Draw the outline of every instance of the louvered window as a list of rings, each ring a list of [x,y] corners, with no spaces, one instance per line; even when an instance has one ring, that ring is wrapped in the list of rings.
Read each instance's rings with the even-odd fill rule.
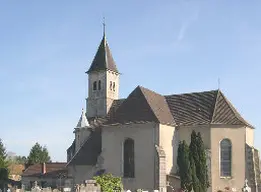
[[[101,90],[101,80],[99,80],[98,83],[98,90]]]
[[[97,90],[97,83],[96,80],[93,84],[93,90]]]

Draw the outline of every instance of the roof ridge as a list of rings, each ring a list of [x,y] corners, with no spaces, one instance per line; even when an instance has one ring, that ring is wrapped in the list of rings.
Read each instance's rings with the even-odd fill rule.
[[[136,87],[139,88],[144,97],[146,101],[146,102],[150,108],[151,111],[156,119],[157,119],[158,123],[160,122],[160,121],[154,111],[150,103],[149,102],[145,92],[143,91],[149,91],[153,93],[154,93],[154,92],[141,86]]]
[[[242,123],[248,126],[253,127],[253,126],[246,121],[240,114],[232,104],[225,96],[225,95],[220,91],[221,96],[223,97],[225,101],[228,105],[229,107],[232,111],[238,120]]]
[[[218,88],[215,100],[215,104],[213,110],[210,123],[213,123],[213,117],[214,117],[216,113],[215,114],[216,110],[217,103],[218,95],[220,94],[220,90]]]
[[[158,121],[158,123],[163,123],[161,118],[159,117],[154,108],[156,107],[152,107],[152,106],[149,101],[149,97],[148,99],[147,96],[144,92],[144,91],[146,92],[147,91],[152,93],[153,94],[157,95],[157,96],[162,98],[164,101],[167,107],[168,113],[171,115],[173,122],[163,122],[165,123],[176,124],[175,120],[172,114],[171,113],[169,106],[165,97],[165,96],[162,95],[158,93],[147,88],[145,88],[141,86],[140,85],[141,90],[143,93],[145,97],[146,101],[150,107],[154,115]]]
[[[107,70],[108,66],[108,58],[106,57],[108,57],[106,49],[107,49],[107,42],[105,34],[104,34],[103,38],[104,42],[103,41],[104,45],[103,44],[104,48],[105,52],[104,50],[105,61],[105,66]],[[109,49],[109,46],[108,47]]]
[[[196,92],[197,91],[193,92],[187,92],[183,93],[173,94],[164,95],[164,97],[166,97],[176,95],[176,96],[183,95],[197,94],[204,93],[215,92],[216,90],[216,92],[220,90],[218,89],[214,89],[212,90],[206,91],[208,90],[204,91],[200,91]]]

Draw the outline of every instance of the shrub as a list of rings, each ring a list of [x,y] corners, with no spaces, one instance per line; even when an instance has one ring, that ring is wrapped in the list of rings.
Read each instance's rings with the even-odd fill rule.
[[[102,192],[113,192],[117,191],[121,192],[123,189],[122,182],[120,177],[115,177],[111,174],[102,174],[104,175],[96,176],[94,178],[96,181],[101,187]]]

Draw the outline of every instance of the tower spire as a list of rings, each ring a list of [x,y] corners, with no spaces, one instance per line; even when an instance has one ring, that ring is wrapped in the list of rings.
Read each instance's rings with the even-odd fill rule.
[[[114,72],[119,73],[113,58],[111,52],[106,38],[105,23],[105,17],[103,17],[103,36],[97,51],[95,56],[89,69],[86,73],[88,74],[89,73],[95,71],[105,70],[109,70]]]

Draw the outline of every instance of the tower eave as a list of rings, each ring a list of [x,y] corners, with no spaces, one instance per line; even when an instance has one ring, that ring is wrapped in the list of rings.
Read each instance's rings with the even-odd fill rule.
[[[96,73],[103,71],[110,71],[115,73],[119,75],[123,74],[121,73],[117,70],[117,71],[109,69],[105,68],[107,69],[94,70],[90,70],[90,69],[84,73],[89,74],[93,72],[98,72]]]

